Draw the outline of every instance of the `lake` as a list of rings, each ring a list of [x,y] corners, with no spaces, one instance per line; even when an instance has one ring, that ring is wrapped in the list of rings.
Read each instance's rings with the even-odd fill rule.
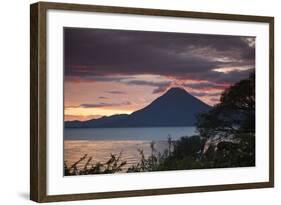
[[[105,162],[110,158],[110,154],[118,154],[122,151],[122,159],[128,163],[124,166],[124,170],[138,162],[140,158],[138,149],[143,149],[145,156],[149,156],[151,153],[150,145],[151,141],[155,141],[155,147],[157,151],[162,153],[168,146],[167,140],[169,136],[174,140],[176,140],[183,136],[190,136],[195,134],[195,127],[150,127],[146,128],[68,128],[64,129],[64,159],[68,165],[72,164],[86,154],[93,157],[93,162]],[[80,164],[79,167],[83,167],[86,160]]]

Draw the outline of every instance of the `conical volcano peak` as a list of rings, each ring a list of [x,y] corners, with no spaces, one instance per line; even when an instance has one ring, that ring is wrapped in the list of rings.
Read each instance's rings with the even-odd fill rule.
[[[170,95],[168,96],[172,95],[170,96],[184,95],[189,94],[184,88],[178,87],[173,87],[169,89],[164,95]]]
[[[170,91],[171,92],[180,92],[178,91],[182,92],[182,91],[186,92],[184,88],[180,87],[173,87],[169,89],[168,92]]]
[[[208,112],[211,107],[187,92],[186,90],[180,87],[173,87],[161,96],[156,99],[145,107],[132,113],[128,115],[111,116],[95,120],[91,120],[84,122],[80,124],[71,124],[71,122],[66,125],[69,127],[123,127],[150,127],[181,126],[194,126],[196,120],[196,116],[201,113]]]

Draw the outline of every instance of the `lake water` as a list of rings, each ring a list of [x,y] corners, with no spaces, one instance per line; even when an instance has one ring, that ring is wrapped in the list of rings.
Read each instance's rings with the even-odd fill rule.
[[[72,164],[86,154],[93,157],[93,162],[105,162],[110,158],[110,154],[118,154],[122,151],[122,159],[128,163],[124,166],[124,170],[138,162],[140,158],[138,149],[143,149],[145,156],[149,156],[151,153],[150,145],[151,141],[155,141],[155,147],[157,151],[162,153],[168,146],[167,140],[169,136],[174,140],[176,140],[183,136],[190,136],[195,134],[195,127],[151,127],[147,128],[66,128],[64,131],[64,159],[68,165]],[[83,167],[86,160],[85,160],[80,163],[79,167]]]

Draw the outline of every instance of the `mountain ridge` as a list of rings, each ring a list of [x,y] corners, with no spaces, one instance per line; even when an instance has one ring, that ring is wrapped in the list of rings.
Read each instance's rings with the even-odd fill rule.
[[[161,96],[157,98],[152,102],[145,107],[130,114],[119,114],[106,117],[102,117],[97,119],[93,119],[85,121],[65,121],[65,128],[96,128],[137,127],[150,127],[173,126],[193,126],[196,121],[196,117],[199,113],[208,112],[212,107],[208,105],[195,97],[182,88],[175,87],[170,89],[165,93]]]

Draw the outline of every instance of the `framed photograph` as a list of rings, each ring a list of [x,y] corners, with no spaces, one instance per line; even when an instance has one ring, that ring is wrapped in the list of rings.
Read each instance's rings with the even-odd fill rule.
[[[274,187],[274,17],[163,10],[40,2],[31,5],[31,19],[30,29],[31,93],[30,184],[30,198],[35,201],[44,202],[168,194],[259,188]]]

